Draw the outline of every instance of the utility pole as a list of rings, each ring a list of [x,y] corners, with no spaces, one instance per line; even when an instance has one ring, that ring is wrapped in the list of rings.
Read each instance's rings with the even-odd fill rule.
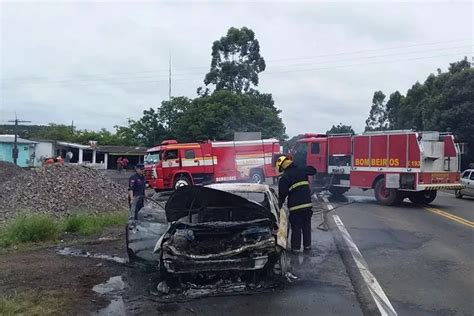
[[[7,122],[13,122],[15,123],[14,128],[14,146],[12,152],[12,156],[14,164],[17,165],[18,153],[19,153],[17,143],[17,133],[18,123],[28,123],[32,121],[19,120],[15,113],[15,120],[10,120]]]
[[[171,78],[171,50],[169,53],[169,102],[171,102],[171,81],[172,83]]]

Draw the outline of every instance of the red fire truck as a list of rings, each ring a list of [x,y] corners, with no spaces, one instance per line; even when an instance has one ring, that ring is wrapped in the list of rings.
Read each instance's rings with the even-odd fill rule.
[[[276,177],[277,173],[273,164],[275,158],[281,151],[279,141],[275,139],[266,139],[264,140],[236,141],[208,141],[200,143],[179,143],[175,140],[166,140],[159,145],[148,150],[145,159],[145,175],[147,183],[156,190],[171,189],[192,184],[197,185],[215,182],[244,181],[250,180],[257,183],[264,182],[266,177]]]
[[[388,131],[384,132],[370,132],[359,135],[336,135],[306,134],[290,152],[298,165],[310,165],[316,168],[317,172],[313,182],[316,187],[328,189],[334,195],[342,194],[351,188],[374,189],[376,198],[380,204],[389,205],[400,203],[403,199],[408,198],[415,203],[430,203],[436,198],[437,190],[442,189],[450,189],[455,190],[461,188],[459,171],[460,163],[459,150],[453,136],[449,133],[402,131]]]

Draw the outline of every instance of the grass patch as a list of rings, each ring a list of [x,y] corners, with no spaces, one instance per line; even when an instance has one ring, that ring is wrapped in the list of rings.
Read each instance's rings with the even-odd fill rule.
[[[51,309],[42,305],[40,301],[34,300],[30,300],[22,297],[10,296],[2,296],[0,299],[0,315],[8,316],[13,315],[51,315],[55,311]]]
[[[19,243],[51,241],[58,239],[59,235],[61,231],[57,221],[53,217],[44,215],[35,215],[29,216],[21,215],[8,224],[0,233],[0,244],[7,247],[13,244]]]
[[[128,219],[128,213],[103,213],[98,215],[86,214],[81,214],[73,215],[65,219],[60,221],[50,216],[42,215],[19,216],[7,224],[4,228],[0,229],[0,247],[7,248],[13,245],[28,243],[36,243],[41,242],[56,241],[62,232],[76,232],[82,235],[87,236],[97,233],[110,226],[125,225]]]
[[[64,226],[64,230],[68,232],[77,232],[81,234],[86,236],[91,235],[97,233],[101,231],[106,227],[120,225],[125,225],[128,219],[128,214],[120,213],[105,213],[103,214],[95,215],[83,214],[79,214],[68,217],[65,221]]]

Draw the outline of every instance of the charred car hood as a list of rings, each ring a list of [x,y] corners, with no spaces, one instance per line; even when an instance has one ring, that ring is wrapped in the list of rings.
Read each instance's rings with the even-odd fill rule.
[[[192,186],[185,186],[177,189],[171,196],[167,202],[165,208],[166,215],[168,222],[173,222],[192,214],[198,213],[208,208],[234,208],[244,210],[247,212],[254,212],[263,218],[267,218],[276,223],[275,215],[269,210],[257,203],[246,199],[238,195],[223,191],[206,187]]]

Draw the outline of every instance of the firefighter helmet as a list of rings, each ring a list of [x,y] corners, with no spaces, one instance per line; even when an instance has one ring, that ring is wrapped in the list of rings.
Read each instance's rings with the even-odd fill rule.
[[[284,172],[282,171],[294,162],[289,158],[287,156],[281,155],[276,161],[275,165],[278,172]]]

